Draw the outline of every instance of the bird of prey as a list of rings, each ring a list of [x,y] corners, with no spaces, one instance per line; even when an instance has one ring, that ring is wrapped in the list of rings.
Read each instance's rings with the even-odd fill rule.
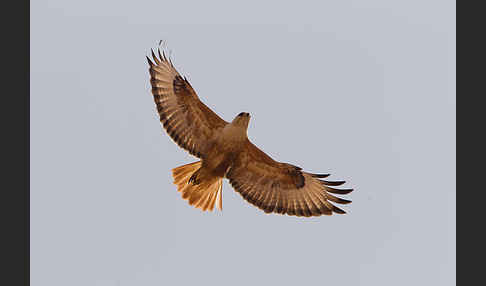
[[[333,187],[341,185],[346,182],[323,180],[330,174],[315,174],[304,171],[299,167],[274,160],[248,140],[247,131],[251,114],[242,111],[230,123],[222,119],[202,102],[187,79],[178,73],[169,57],[158,49],[158,58],[152,49],[152,60],[147,56],[153,96],[162,125],[173,140],[181,147],[201,160],[172,169],[172,175],[178,190],[190,204],[205,211],[214,209],[215,204],[218,209],[222,211],[222,179],[227,178],[232,186],[245,200],[268,213],[274,213],[308,217],[322,215],[343,214],[346,212],[332,203],[345,204],[352,202],[332,195],[335,194],[344,195],[350,193],[353,189],[338,189]]]

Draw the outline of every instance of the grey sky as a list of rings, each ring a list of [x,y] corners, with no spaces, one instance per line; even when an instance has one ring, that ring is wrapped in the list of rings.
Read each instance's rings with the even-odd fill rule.
[[[241,1],[231,4],[227,1],[51,1],[31,1],[31,285],[299,285],[455,285],[455,214],[456,58],[455,1],[288,1]],[[330,179],[343,180],[356,191],[345,197],[354,203],[343,207],[349,214],[309,219],[266,214],[246,202],[225,180],[223,187],[223,212],[204,213],[186,204],[172,183],[171,169],[196,160],[172,142],[159,123],[149,86],[148,68],[145,57],[161,38],[168,42],[176,68],[187,77],[203,101],[227,121],[243,110],[252,113],[248,137],[276,160],[295,164],[311,172],[331,172]]]

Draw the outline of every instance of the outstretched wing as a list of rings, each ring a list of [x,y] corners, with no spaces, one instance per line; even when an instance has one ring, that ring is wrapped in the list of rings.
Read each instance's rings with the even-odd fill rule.
[[[165,54],[161,54],[159,49],[159,59],[152,50],[153,62],[147,57],[151,79],[152,93],[160,116],[160,120],[168,134],[179,146],[187,150],[192,155],[202,158],[206,151],[206,145],[215,130],[223,127],[228,123],[221,118],[204,104],[199,99],[189,82],[179,74]]]
[[[248,140],[246,144],[245,151],[241,153],[226,175],[234,189],[242,195],[244,199],[268,213],[276,213],[307,217],[311,216],[330,215],[334,213],[344,214],[346,212],[331,203],[346,204],[352,202],[336,197],[330,193],[345,195],[353,189],[336,189],[330,186],[342,185],[344,181],[331,181],[321,180],[329,174],[313,174],[305,172],[300,168],[289,164],[276,162]]]

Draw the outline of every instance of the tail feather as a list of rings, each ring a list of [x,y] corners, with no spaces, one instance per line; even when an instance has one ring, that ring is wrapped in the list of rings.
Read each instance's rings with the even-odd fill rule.
[[[174,168],[172,171],[173,178],[178,190],[182,194],[182,198],[188,200],[190,205],[194,205],[196,208],[200,208],[204,211],[208,210],[212,211],[215,205],[220,210],[222,210],[222,178],[216,177],[203,178],[198,184],[189,183],[189,180],[194,173],[200,169],[201,165],[201,161],[199,161]]]

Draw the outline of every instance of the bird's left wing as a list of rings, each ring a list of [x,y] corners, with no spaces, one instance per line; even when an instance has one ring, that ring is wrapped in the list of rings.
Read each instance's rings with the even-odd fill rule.
[[[292,165],[275,161],[248,140],[245,147],[228,171],[226,175],[234,189],[242,195],[244,199],[268,213],[276,213],[307,217],[311,216],[330,215],[334,213],[344,214],[345,212],[330,202],[345,204],[352,202],[336,197],[330,193],[347,194],[353,189],[337,189],[330,186],[342,185],[345,181],[327,181],[321,179],[330,175],[326,174],[312,174],[304,171],[300,168]]]
[[[167,132],[176,143],[193,155],[202,158],[206,150],[206,145],[215,130],[223,127],[228,123],[221,118],[204,104],[199,99],[192,87],[186,79],[180,76],[170,60],[163,54],[159,51],[159,59],[152,50],[153,62],[147,57],[151,79],[152,92],[160,118],[160,120]]]

